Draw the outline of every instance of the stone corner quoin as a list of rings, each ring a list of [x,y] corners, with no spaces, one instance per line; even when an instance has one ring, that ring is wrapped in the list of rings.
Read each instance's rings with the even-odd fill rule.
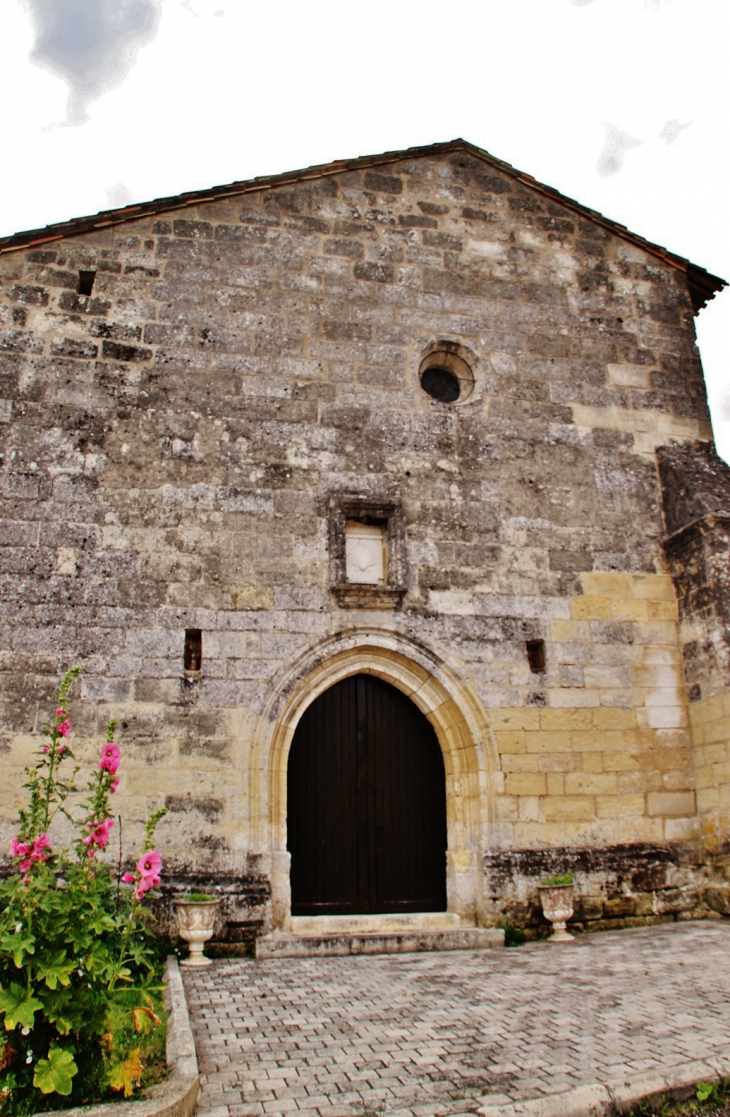
[[[291,910],[288,757],[298,722],[323,692],[356,674],[374,676],[406,695],[436,732],[444,763],[446,908],[468,924],[541,925],[536,884],[570,868],[576,879],[576,922],[587,929],[730,912],[730,641],[730,470],[714,456],[687,267],[473,151],[449,146],[437,152],[359,161],[289,181],[254,184],[66,234],[0,254],[0,354],[2,654],[0,833],[8,847],[27,765],[59,674],[74,662],[85,669],[72,717],[79,754],[91,756],[108,717],[118,717],[125,775],[118,795],[130,858],[148,812],[164,804],[170,812],[158,831],[169,892],[188,885],[222,890],[220,935],[243,941],[289,925]],[[379,585],[355,579],[348,524],[382,528]],[[436,351],[459,381],[460,398],[446,402],[427,394],[418,377]]]

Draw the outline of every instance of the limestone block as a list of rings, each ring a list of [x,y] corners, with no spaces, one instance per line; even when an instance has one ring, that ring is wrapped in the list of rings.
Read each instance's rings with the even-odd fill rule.
[[[657,815],[670,818],[692,816],[695,812],[695,791],[660,791],[650,792],[647,798],[647,810],[650,815]]]

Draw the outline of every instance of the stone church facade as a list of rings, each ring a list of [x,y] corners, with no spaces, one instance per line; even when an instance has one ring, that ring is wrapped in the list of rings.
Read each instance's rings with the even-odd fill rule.
[[[109,716],[119,718],[125,777],[119,793],[128,857],[147,813],[165,804],[169,813],[158,831],[168,890],[191,884],[221,890],[230,938],[292,927],[290,749],[308,709],[345,681],[366,676],[397,690],[431,725],[443,759],[445,908],[460,925],[538,924],[536,884],[551,872],[575,871],[578,924],[593,926],[730,912],[730,575],[730,471],[715,455],[692,317],[724,282],[460,140],[134,206],[0,241],[1,598],[2,834],[9,845],[23,774],[60,671],[77,662],[85,671],[73,718],[81,751],[93,748]],[[311,812],[334,817],[335,780]],[[401,747],[384,727],[385,752]]]

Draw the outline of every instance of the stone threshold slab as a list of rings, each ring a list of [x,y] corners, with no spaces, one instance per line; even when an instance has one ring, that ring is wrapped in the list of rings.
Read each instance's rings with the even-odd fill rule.
[[[459,915],[452,912],[423,912],[413,913],[364,915],[363,914],[345,915],[293,916],[291,920],[290,933],[299,936],[303,935],[360,934],[379,934],[395,932],[439,932],[462,929],[471,929],[474,925],[463,923]]]
[[[166,986],[165,995],[167,1014],[166,1060],[171,1072],[169,1078],[145,1090],[144,1095],[125,1101],[121,1101],[54,1111],[54,1117],[192,1117],[197,1104],[199,1089],[199,1074],[193,1035],[177,958],[168,956],[165,973]],[[48,1117],[45,1113],[35,1117]]]
[[[335,956],[384,954],[483,949],[504,947],[504,931],[496,928],[476,928],[472,927],[440,931],[426,931],[418,930],[348,933],[314,935],[310,934],[302,935],[275,933],[258,939],[256,943],[256,959],[288,957]]]

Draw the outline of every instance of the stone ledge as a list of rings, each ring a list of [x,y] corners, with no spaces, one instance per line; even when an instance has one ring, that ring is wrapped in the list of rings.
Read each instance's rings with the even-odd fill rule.
[[[171,1072],[168,1079],[147,1089],[144,1096],[124,1102],[114,1102],[54,1111],[55,1117],[192,1117],[196,1107],[199,1089],[198,1067],[193,1035],[189,1019],[186,1000],[177,960],[174,956],[169,956],[166,965],[166,987],[165,995],[168,1018],[166,1049],[167,1062]],[[42,1114],[35,1117],[46,1117]]]
[[[725,1048],[702,1060],[683,1063],[670,1067],[626,1078],[622,1083],[606,1085],[599,1083],[588,1084],[558,1094],[516,1102],[509,1100],[503,1095],[477,1110],[480,1117],[611,1117],[615,1114],[626,1114],[644,1098],[657,1099],[664,1095],[674,1099],[686,1099],[694,1096],[695,1087],[700,1081],[719,1082],[730,1073],[730,1048]]]
[[[354,609],[388,610],[400,610],[406,592],[406,588],[373,586],[361,584],[332,587],[332,594],[336,602],[341,608]]]

